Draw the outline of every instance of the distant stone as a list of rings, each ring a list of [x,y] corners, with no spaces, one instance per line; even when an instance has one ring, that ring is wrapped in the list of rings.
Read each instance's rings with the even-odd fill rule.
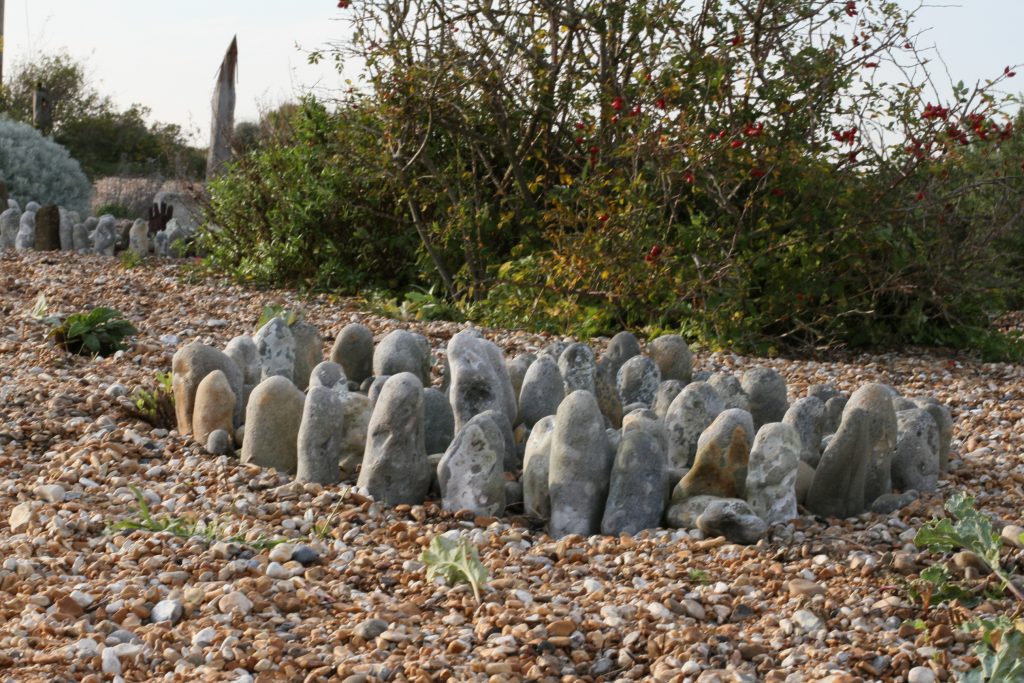
[[[778,422],[782,421],[788,407],[787,389],[785,380],[775,369],[756,367],[745,372],[740,379],[741,386],[748,399],[750,410],[754,420],[755,430],[765,424]]]
[[[76,223],[72,229],[73,248],[75,252],[82,253],[90,252],[93,247],[92,242],[88,228],[82,223]]]
[[[347,378],[352,381],[361,383],[373,374],[374,339],[373,334],[366,326],[356,323],[352,323],[345,326],[338,335],[331,351],[330,360],[341,365]]]
[[[607,362],[610,369],[610,376],[614,378],[623,364],[629,359],[642,353],[640,344],[635,335],[627,331],[621,331],[612,337],[607,347],[602,360]]]
[[[16,240],[20,225],[20,220],[21,212],[15,207],[5,209],[0,215],[0,251],[11,249],[15,248]]]
[[[506,367],[508,371],[514,394],[518,400],[525,377],[529,368],[536,359],[536,355],[532,353],[525,353],[517,356],[513,359],[506,361]]]
[[[60,209],[55,205],[47,205],[39,209],[35,215],[36,225],[33,248],[37,251],[52,251],[60,249]]]
[[[262,368],[255,342],[249,335],[240,335],[231,339],[224,350],[224,354],[234,362],[242,377],[242,407],[246,406],[252,390],[261,380]]]
[[[429,386],[431,379],[430,347],[426,337],[403,329],[395,329],[386,335],[376,347],[373,357],[373,375],[378,376],[394,375],[404,372],[410,372],[417,376],[423,386]]]
[[[683,338],[678,335],[670,334],[656,338],[648,346],[648,354],[652,358],[659,368],[662,380],[677,380],[684,386],[692,381],[692,353]]]
[[[25,251],[33,249],[35,244],[36,220],[34,212],[26,211],[20,216],[19,227],[15,240],[15,249],[18,251]]]
[[[953,422],[949,408],[943,405],[933,397],[915,399],[916,407],[927,410],[934,420],[938,429],[938,456],[940,467],[941,474],[947,473],[949,460],[953,430]]]
[[[384,386],[388,379],[390,379],[391,375],[386,375],[382,376],[374,376],[367,390],[367,395],[373,405],[375,405]]]
[[[113,256],[115,251],[116,231],[116,219],[111,215],[107,214],[100,218],[94,230],[90,236],[93,247],[93,252],[98,255]]]
[[[733,375],[719,372],[713,374],[708,378],[707,382],[718,394],[722,402],[724,409],[741,409],[749,412],[750,406],[748,397],[744,391],[740,380]]]
[[[215,369],[205,376],[200,383],[196,392],[192,424],[195,440],[202,444],[206,443],[211,432],[224,429],[233,440],[234,430],[234,414],[237,404],[237,397],[226,374],[221,369]]]
[[[481,337],[474,329],[466,329],[451,337],[447,348],[451,374],[449,396],[455,419],[455,432],[459,431],[472,417],[488,410],[495,410],[505,416],[510,430],[517,413],[516,399],[501,350],[495,344]]]
[[[657,415],[663,419],[665,418],[672,403],[685,386],[683,382],[673,379],[661,381],[656,393],[652,408]]]
[[[275,316],[261,327],[253,337],[256,347],[261,366],[261,382],[273,376],[281,376],[293,383],[296,357],[295,339],[289,326],[283,317]]]
[[[373,410],[372,403],[368,397],[360,393],[350,392],[343,398],[343,408],[341,453],[340,468],[345,477],[355,474],[357,467],[361,464],[366,445],[369,425]]]
[[[222,370],[236,398],[235,410],[233,414],[233,425],[241,424],[242,408],[242,375],[234,361],[224,353],[212,347],[193,341],[179,349],[172,358],[172,382],[178,430],[181,435],[190,434],[193,430],[192,420],[195,407],[196,394],[200,383],[211,371]]]
[[[646,356],[634,356],[625,362],[620,368],[616,377],[616,384],[620,399],[623,405],[628,405],[635,402],[643,404],[648,408],[653,405],[654,399],[661,381],[661,374],[656,363],[650,358]]]
[[[495,413],[488,411],[470,419],[457,434],[438,465],[438,478],[444,510],[455,511],[465,509],[473,511],[475,515],[494,516],[502,514],[505,508],[504,452],[505,446],[503,433],[494,419]]]
[[[797,516],[796,483],[800,459],[801,441],[796,429],[788,424],[775,422],[763,425],[756,433],[749,458],[746,485],[746,499],[754,511],[768,524],[784,524]]]
[[[148,256],[152,248],[147,220],[137,219],[134,222],[129,233],[129,249],[140,257],[144,257]]]
[[[824,429],[826,434],[831,434],[837,431],[841,422],[843,413],[848,402],[847,398],[843,396],[838,396],[827,399],[825,406]]]
[[[524,509],[527,515],[539,519],[546,520],[550,518],[551,506],[549,487],[550,455],[556,417],[550,415],[537,420],[527,440],[524,460],[522,480]]]
[[[391,376],[384,386],[370,420],[358,485],[364,488],[377,500],[389,506],[422,503],[428,491],[432,477],[427,460],[424,432],[423,386],[416,374],[404,372]]]
[[[428,454],[445,452],[452,443],[454,436],[454,415],[448,397],[438,389],[432,387],[428,387],[423,390],[425,430],[425,447]]]
[[[605,358],[596,365],[594,375],[596,395],[601,412],[612,428],[618,429],[621,425],[623,414],[623,406],[616,385],[615,376],[612,372],[613,366]]]
[[[623,418],[621,432],[623,436],[630,431],[639,429],[651,435],[657,441],[667,468],[668,436],[664,421],[651,409],[639,409],[629,413]],[[612,450],[611,458],[614,457],[618,444]]]
[[[826,383],[824,384],[818,384],[809,386],[807,390],[807,396],[820,399],[819,400],[826,404],[829,399],[841,396],[841,393],[834,383]]]
[[[892,484],[896,489],[903,491],[910,489],[925,492],[934,491],[937,487],[940,474],[939,443],[939,430],[931,413],[926,410],[915,408],[897,412],[897,443],[891,466]]]
[[[797,476],[795,484],[796,500],[798,505],[806,505],[806,498],[814,479],[815,469],[805,461],[801,460],[797,468]]]
[[[550,534],[554,539],[569,534],[591,535],[599,532],[608,490],[611,463],[608,458],[603,422],[596,398],[588,391],[575,391],[563,400],[556,414],[550,454],[549,487],[551,503]]]
[[[824,435],[825,419],[825,405],[818,397],[806,397],[798,400],[792,404],[786,412],[782,421],[795,429],[801,441],[800,459],[813,467],[817,465],[821,456],[820,444]]]
[[[68,211],[63,208],[59,209],[60,220],[59,235],[60,249],[63,251],[70,251],[74,250],[73,234],[74,225],[80,221],[78,213]]]
[[[31,524],[33,519],[33,511],[30,503],[24,502],[13,507],[9,516],[9,524],[12,534],[18,534],[25,533]]]
[[[36,497],[46,502],[56,504],[64,501],[66,494],[65,489],[59,484],[45,484],[36,487],[34,490]]]
[[[297,439],[297,457],[296,480],[312,482],[327,485],[337,483],[340,479],[340,464],[343,440],[344,409],[342,396],[333,388],[322,386],[313,386],[307,393]]]
[[[313,368],[309,375],[309,388],[318,386],[327,388],[333,390],[340,395],[344,395],[348,393],[348,381],[341,366],[335,362],[329,361],[322,361]]]
[[[294,474],[297,468],[297,440],[303,414],[305,397],[287,378],[274,374],[260,383],[252,392],[246,412],[245,433],[242,449],[241,462],[275,468],[279,471]]]
[[[696,527],[708,537],[722,536],[734,543],[747,545],[755,543],[766,534],[768,524],[742,499],[717,499],[710,502],[704,511],[696,520]]]
[[[294,361],[293,380],[299,390],[305,390],[309,385],[310,374],[323,360],[323,340],[316,327],[304,321],[299,321],[290,326],[294,344]]]
[[[548,344],[545,348],[540,351],[541,355],[548,355],[557,362],[564,350],[569,346],[570,342],[559,340],[555,340]]]
[[[888,515],[906,507],[919,498],[920,494],[915,490],[911,489],[900,493],[887,493],[877,497],[874,501],[871,502],[870,509],[873,513]]]
[[[595,358],[592,349],[586,344],[578,342],[571,344],[565,348],[558,360],[558,367],[563,380],[564,395],[568,395],[577,390],[583,390],[596,393],[594,384]]]
[[[696,456],[698,439],[704,431],[724,409],[718,394],[707,382],[693,382],[685,387],[671,403],[665,417],[665,421],[669,439],[668,462],[670,467],[678,469],[688,469]]]
[[[527,369],[519,396],[519,417],[521,422],[531,428],[544,417],[554,415],[564,396],[563,380],[556,361],[548,355],[541,354]]]
[[[642,530],[659,526],[665,506],[666,483],[667,473],[665,449],[656,436],[643,425],[624,430],[621,441],[618,446],[610,478],[610,485],[601,525],[601,533],[609,535],[634,534]]]

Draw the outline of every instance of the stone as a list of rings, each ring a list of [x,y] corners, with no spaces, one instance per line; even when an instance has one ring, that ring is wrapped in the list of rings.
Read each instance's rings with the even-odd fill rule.
[[[354,635],[366,641],[372,641],[388,629],[389,623],[381,619],[367,619],[358,624],[353,631]]]
[[[239,591],[233,591],[223,595],[217,602],[217,606],[220,612],[224,614],[239,614],[243,616],[247,615],[253,610],[253,602],[243,593]]]
[[[749,412],[749,400],[744,391],[740,380],[731,374],[718,372],[713,374],[708,378],[707,382],[718,394],[724,409],[741,409]]]
[[[437,469],[443,508],[448,511],[471,510],[476,516],[496,516],[504,513],[505,506],[504,453],[505,447],[504,436],[494,417],[502,418],[491,410],[474,417],[458,432],[439,463]]]
[[[708,537],[724,536],[728,540],[734,543],[746,545],[753,544],[765,535],[768,524],[742,499],[716,499],[708,504],[705,510],[696,520],[696,527]]]
[[[11,249],[15,248],[16,240],[20,225],[21,212],[16,208],[8,208],[0,214],[0,251]]]
[[[783,524],[797,516],[796,481],[802,443],[797,430],[789,424],[778,422],[764,424],[757,432],[750,452],[746,485],[746,499],[754,511],[768,524]]]
[[[344,397],[343,404],[342,435],[340,467],[343,474],[347,476],[354,474],[363,457],[367,440],[368,429],[374,406],[368,397],[360,393],[350,392]]]
[[[384,385],[391,376],[389,375],[385,375],[383,376],[377,376],[373,377],[366,391],[368,397],[373,405],[375,405],[383,388]]]
[[[1024,547],[1024,527],[1014,524],[1010,524],[1002,528],[1000,534],[1003,544],[1016,548],[1020,548]]]
[[[275,316],[261,327],[253,336],[261,366],[261,382],[273,376],[281,376],[293,383],[296,357],[296,349],[295,340],[290,327],[283,317]]]
[[[941,474],[945,474],[948,470],[949,460],[954,423],[949,409],[934,398],[930,397],[913,399],[916,407],[927,410],[934,420],[938,429],[938,456]]]
[[[297,441],[304,410],[305,396],[286,377],[275,375],[267,378],[253,389],[246,411],[245,436],[242,446],[241,462],[275,468],[279,471],[294,474],[297,468]]]
[[[792,596],[799,597],[810,597],[826,595],[827,591],[823,585],[814,581],[799,577],[788,580],[786,585],[789,592]]]
[[[805,505],[807,493],[810,489],[814,476],[815,471],[814,467],[802,460],[798,463],[797,472],[797,476],[795,484],[796,500],[798,505]]]
[[[33,511],[30,503],[24,502],[13,507],[9,516],[9,524],[12,534],[18,534],[25,533],[28,529],[33,519]]]
[[[665,421],[669,439],[668,456],[669,467],[679,469],[685,469],[691,466],[696,455],[698,439],[703,432],[724,409],[718,393],[706,382],[693,382],[685,387],[671,403],[665,417]]]
[[[489,410],[479,414],[486,415],[491,415],[502,434],[504,445],[504,471],[515,473],[521,469],[522,465],[522,455],[525,448],[521,450],[517,447],[517,443],[515,435],[508,420],[502,414],[495,410]]]
[[[646,424],[638,424],[629,429],[624,427],[611,472],[609,490],[601,525],[601,533],[610,535],[627,534],[631,535],[643,530],[659,526],[664,510],[667,487],[667,462],[664,446],[655,434],[649,431]]]
[[[322,361],[313,368],[309,375],[309,388],[318,387],[324,387],[332,390],[342,396],[347,395],[348,391],[348,381],[341,366],[335,362],[329,361]]]
[[[86,253],[92,251],[93,246],[89,231],[84,223],[76,223],[73,227],[72,232],[73,248],[75,252],[82,253]]]
[[[241,373],[234,361],[221,351],[198,342],[193,342],[178,349],[172,359],[172,388],[174,397],[178,431],[183,435],[191,433],[196,394],[200,383],[211,371],[221,370],[227,378],[230,386],[236,397],[236,403],[232,421],[235,426],[241,423],[243,389]]]
[[[39,209],[35,215],[35,228],[33,248],[37,251],[54,251],[60,249],[60,209],[55,205],[47,205]]]
[[[504,492],[506,509],[515,506],[520,506],[523,502],[523,493],[522,482],[510,480],[504,479]]]
[[[634,403],[640,403],[649,408],[653,405],[656,393],[661,382],[661,375],[657,365],[650,357],[640,355],[632,357],[621,366],[616,376],[616,386],[621,402],[624,406]]]
[[[493,343],[483,338],[473,329],[466,329],[454,335],[448,343],[447,354],[451,371],[451,380],[449,396],[455,418],[455,429],[456,433],[475,415],[493,409],[505,416],[510,429],[518,411],[510,377],[500,349]]]
[[[652,409],[660,418],[665,419],[669,408],[675,399],[682,391],[685,386],[683,382],[673,379],[661,381],[655,396]]]
[[[807,390],[807,397],[814,397],[825,403],[830,399],[836,397],[840,397],[841,393],[836,385],[832,383],[810,385]]]
[[[192,423],[194,438],[200,443],[205,444],[211,432],[218,430],[227,431],[230,440],[234,438],[234,413],[237,403],[237,398],[225,373],[221,370],[215,369],[205,376],[200,382],[196,392]]]
[[[667,469],[668,436],[664,421],[651,409],[639,409],[631,412],[623,418],[621,430],[622,437],[629,431],[637,429],[645,431],[654,437],[658,443],[665,460],[665,465]],[[617,442],[610,455],[613,459],[619,445]]]
[[[888,515],[906,507],[921,496],[918,491],[910,489],[901,493],[887,493],[877,497],[870,505],[870,511],[879,514]]]
[[[848,402],[848,398],[843,396],[837,396],[828,399],[825,404],[824,433],[832,434],[837,431],[841,422],[843,413]]]
[[[101,672],[111,677],[120,678],[123,671],[117,652],[113,647],[108,647],[101,652]]]
[[[693,465],[678,485],[672,497],[691,497],[697,495],[711,495],[723,498],[742,498],[745,494],[749,456],[754,433],[751,414],[739,409],[728,409],[719,414],[698,439],[697,452]]]
[[[15,249],[18,251],[26,251],[34,248],[36,226],[35,212],[26,211],[20,216],[19,227],[15,240]]]
[[[569,534],[593,535],[599,532],[608,490],[611,465],[608,456],[603,421],[595,395],[586,391],[574,391],[563,400],[556,414],[550,454],[549,487],[551,506],[549,533],[554,539]]]
[[[364,324],[352,323],[345,326],[338,335],[332,348],[330,356],[330,360],[341,365],[347,378],[351,381],[360,383],[369,377],[373,375],[374,340],[373,333]]]
[[[577,390],[584,390],[596,394],[594,382],[595,364],[595,358],[592,350],[587,344],[576,342],[567,346],[558,359],[558,367],[563,381],[564,395],[568,395]]]
[[[323,361],[323,340],[316,327],[304,321],[299,321],[290,326],[294,343],[295,353],[293,380],[299,390],[308,389],[310,373]]]
[[[298,562],[304,566],[310,566],[320,561],[320,555],[316,550],[305,544],[300,544],[293,549],[290,560]]]
[[[548,355],[557,362],[561,355],[571,342],[560,340],[556,340],[549,343],[540,353],[543,355]]]
[[[297,439],[297,457],[296,480],[312,482],[327,485],[337,483],[340,479],[340,465],[343,437],[344,409],[342,396],[333,388],[324,386],[312,386],[307,393]]]
[[[890,392],[884,385],[872,383],[863,386],[854,393],[844,411],[840,426],[826,448],[815,471],[815,476],[807,496],[806,507],[814,513],[826,517],[846,518],[860,514],[874,498],[891,491],[885,490],[897,439],[897,423]]]
[[[429,386],[431,379],[431,355],[429,343],[422,335],[402,329],[396,329],[387,334],[376,347],[373,356],[372,368],[375,376],[395,375],[404,372],[410,372],[419,378],[423,386]]]
[[[607,362],[611,378],[616,377],[619,369],[629,359],[642,353],[640,344],[635,335],[627,331],[621,331],[612,337],[603,356],[602,360]]]
[[[924,409],[914,408],[897,412],[897,443],[891,466],[892,484],[895,489],[902,491],[912,489],[923,492],[934,491],[937,487],[940,474],[939,445],[939,429],[931,413]]]
[[[241,373],[242,381],[242,410],[248,404],[248,400],[252,390],[261,380],[262,368],[257,347],[251,336],[247,335],[240,335],[231,339],[224,349],[224,354],[230,358]]]
[[[550,455],[556,417],[549,415],[538,420],[531,431],[526,443],[522,479],[523,502],[526,515],[538,519],[546,520],[550,518],[551,505],[549,489]],[[542,355],[537,362],[546,357]]]
[[[46,502],[56,504],[64,501],[66,494],[65,489],[59,484],[45,484],[36,487],[33,491],[37,498]]]
[[[428,387],[423,390],[425,430],[425,446],[427,453],[442,453],[446,451],[454,439],[454,414],[447,396],[437,388]]]
[[[134,221],[129,232],[129,244],[128,249],[139,256],[144,258],[148,256],[152,248],[149,232],[148,222],[141,218]]]
[[[623,414],[623,406],[619,396],[615,381],[615,376],[612,372],[613,367],[605,358],[596,365],[594,377],[596,395],[599,407],[603,415],[612,428],[618,429],[621,425]]]
[[[106,214],[100,218],[94,230],[90,236],[93,246],[93,252],[97,255],[113,256],[115,251],[116,229],[116,220],[112,215]]]
[[[692,353],[684,339],[680,335],[671,334],[658,337],[648,344],[648,354],[658,366],[662,380],[677,380],[684,386],[692,381]]]
[[[778,422],[782,421],[788,407],[787,389],[785,380],[775,369],[756,367],[745,372],[740,379],[741,386],[748,399],[749,409],[753,417],[755,430],[765,424]]]
[[[221,455],[228,454],[233,451],[232,444],[232,439],[228,432],[222,429],[218,429],[210,432],[205,443],[206,452],[212,455]]]
[[[677,502],[673,501],[666,512],[666,522],[670,527],[684,529],[697,529],[697,520],[705,511],[711,503],[725,499],[714,496],[706,495],[697,495]]]
[[[793,403],[786,412],[782,421],[795,429],[801,441],[800,459],[813,467],[817,466],[821,456],[820,444],[824,435],[825,419],[825,405],[818,397],[804,397]]]
[[[59,228],[59,239],[61,251],[70,251],[74,250],[73,234],[74,226],[80,220],[77,212],[70,212],[63,208],[59,208],[60,221]]]
[[[910,669],[907,675],[907,683],[935,683],[937,679],[936,675],[931,668],[924,666],[915,666]]]
[[[507,361],[506,365],[510,378],[514,394],[518,400],[525,377],[529,368],[536,359],[536,355],[532,353],[525,353],[517,356],[513,359]]]
[[[423,387],[416,373],[402,372],[392,376],[386,382],[370,419],[362,465],[357,484],[366,490],[377,500],[389,506],[422,503],[428,491],[432,478],[425,449],[423,396]]]
[[[555,414],[559,405],[564,397],[564,387],[562,377],[556,361],[548,355],[541,354],[527,369],[519,396],[519,422],[531,428],[544,417]]]
[[[156,603],[152,609],[150,615],[150,621],[153,623],[168,622],[172,625],[177,624],[181,619],[184,613],[184,608],[182,603],[177,600],[165,599]]]

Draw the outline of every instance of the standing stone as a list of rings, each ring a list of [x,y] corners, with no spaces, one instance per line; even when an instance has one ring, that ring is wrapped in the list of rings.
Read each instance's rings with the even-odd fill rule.
[[[837,431],[841,423],[842,417],[848,402],[847,398],[843,396],[836,396],[828,399],[825,404],[824,431],[827,434],[832,434]]]
[[[670,379],[661,382],[656,393],[652,409],[660,418],[665,419],[668,410],[674,400],[682,391],[685,385],[680,380]]]
[[[437,388],[428,387],[423,390],[425,430],[425,446],[428,454],[442,453],[446,452],[454,437],[454,415],[447,396]]]
[[[191,433],[193,429],[192,423],[196,394],[200,383],[207,375],[215,370],[223,371],[236,398],[236,402],[233,417],[235,426],[241,423],[243,386],[241,374],[233,361],[219,350],[197,342],[192,342],[179,349],[172,358],[172,385],[179,434],[185,435]]]
[[[542,354],[530,365],[525,375],[519,397],[519,421],[531,428],[540,420],[546,416],[555,414],[559,405],[564,397],[564,387],[562,377],[556,361],[548,355]]]
[[[61,207],[58,212],[60,217],[59,234],[60,249],[63,251],[71,251],[74,249],[73,236],[73,229],[75,224],[79,220],[77,212],[71,212]]]
[[[722,536],[734,543],[747,545],[756,543],[767,532],[767,524],[751,507],[746,501],[739,499],[716,499],[709,502],[704,511],[696,518],[696,527],[708,537]]]
[[[798,431],[787,423],[768,423],[757,431],[750,453],[746,483],[746,498],[753,510],[768,524],[786,523],[797,516],[796,481],[802,445]]]
[[[372,404],[375,405],[386,381],[390,379],[391,375],[385,375],[383,376],[376,376],[371,379],[373,380],[368,380],[369,384],[366,389],[366,392]]]
[[[530,366],[536,359],[536,355],[532,353],[524,353],[511,360],[507,361],[506,364],[514,394],[518,400],[526,374]]]
[[[818,397],[806,397],[798,400],[792,404],[785,414],[783,422],[793,427],[799,436],[801,442],[800,459],[812,467],[816,467],[821,457],[820,445],[824,435],[825,409],[824,403]]]
[[[281,316],[275,316],[258,330],[253,337],[261,365],[261,381],[273,376],[281,376],[292,382],[294,376],[296,351],[294,338],[290,328],[286,321]]]
[[[163,257],[167,257],[171,256],[171,251],[169,238],[166,230],[161,230],[152,237],[154,253],[158,256]]]
[[[0,216],[0,251],[15,248],[16,241],[19,230],[21,213],[17,208],[7,208]]]
[[[508,421],[510,430],[517,413],[516,400],[501,350],[493,343],[481,337],[473,329],[466,329],[453,336],[448,345],[448,355],[451,371],[449,398],[454,412],[456,433],[475,415],[493,409],[505,416]]]
[[[610,370],[610,376],[614,378],[623,364],[631,358],[641,354],[641,346],[635,335],[627,331],[621,331],[612,337],[603,356],[602,360],[608,363]]]
[[[355,474],[357,467],[361,464],[367,441],[368,429],[373,410],[373,405],[368,397],[360,393],[349,392],[343,399],[342,439],[341,446],[340,467],[343,474],[349,476]]]
[[[596,394],[594,381],[595,361],[593,352],[587,344],[578,342],[569,344],[558,359],[558,367],[563,380],[564,394],[568,395],[577,390],[584,390]]]
[[[669,439],[668,456],[669,467],[675,469],[685,469],[690,467],[696,455],[699,438],[704,431],[724,409],[719,395],[707,382],[694,382],[685,386],[669,407],[665,419]]]
[[[206,444],[210,433],[216,430],[224,430],[233,440],[234,436],[234,414],[237,403],[237,398],[225,373],[218,369],[209,373],[200,382],[196,392],[192,423],[195,440],[202,444]]]
[[[841,393],[834,383],[830,383],[818,384],[809,386],[807,390],[807,396],[817,398],[826,404],[829,399],[841,396]]]
[[[476,515],[495,516],[503,513],[505,508],[504,452],[505,444],[501,429],[494,419],[495,413],[488,411],[471,419],[458,433],[440,461],[437,469],[443,508],[450,511],[470,510]]]
[[[743,390],[740,380],[733,375],[727,373],[719,372],[713,374],[708,378],[707,382],[718,394],[725,409],[739,409],[749,411],[750,404],[748,398]]]
[[[588,391],[575,391],[563,400],[556,414],[550,454],[549,488],[551,504],[550,535],[556,539],[569,534],[589,535],[599,533],[609,482],[611,464],[608,460],[604,423],[595,396]]]
[[[133,221],[126,219],[118,219],[115,224],[115,253],[119,253],[128,249],[130,245],[130,232],[133,225]]]
[[[39,209],[35,214],[36,227],[33,248],[37,251],[54,251],[60,249],[60,209],[55,205],[47,205]]]
[[[594,375],[596,396],[602,413],[612,428],[617,429],[621,426],[623,415],[623,406],[615,382],[615,376],[612,372],[612,364],[603,358],[596,366]]]
[[[571,343],[563,340],[557,340],[548,344],[541,352],[541,354],[550,356],[552,358],[557,362],[565,350]]]
[[[151,241],[149,235],[149,227],[147,221],[141,218],[134,221],[129,232],[129,249],[140,257],[146,258],[149,254],[151,249]]]
[[[953,430],[953,421],[949,409],[934,398],[928,397],[915,399],[916,406],[929,412],[936,423],[938,430],[938,455],[940,467],[940,473],[945,474],[948,466]]]
[[[331,350],[330,360],[341,365],[347,378],[351,381],[361,383],[373,374],[374,339],[373,334],[366,326],[356,323],[352,323],[345,326],[339,334]]]
[[[768,368],[758,367],[746,371],[741,378],[741,386],[748,399],[750,410],[754,420],[755,429],[759,429],[762,425],[782,421],[788,407],[787,389],[785,380],[776,370]]]
[[[549,415],[536,422],[526,442],[522,480],[525,515],[538,519],[549,520],[551,511],[551,504],[549,488],[549,480],[551,447],[555,424],[555,416]]]
[[[673,494],[673,503],[699,495],[708,495],[724,498],[744,498],[750,450],[754,435],[752,417],[746,410],[728,409],[719,414],[712,423],[700,436],[693,465],[677,486]]]
[[[693,355],[684,339],[678,335],[671,334],[658,337],[648,345],[648,353],[657,365],[660,371],[662,380],[677,380],[684,385],[690,383],[692,379],[692,367]]]
[[[651,410],[647,409],[633,410],[623,418],[621,430],[622,434],[638,429],[646,432],[655,438],[664,457],[666,468],[668,464],[667,458],[668,436],[664,421]],[[615,448],[611,449],[610,459],[614,459],[619,444],[616,444]]]
[[[35,222],[35,212],[27,211],[20,216],[19,229],[16,235],[15,244],[16,251],[26,251],[34,248],[35,238],[35,231],[36,227]]]
[[[289,327],[294,341],[295,356],[294,365],[294,380],[297,387],[301,390],[305,390],[309,385],[309,378],[313,369],[323,361],[323,340],[316,327],[300,320]]]
[[[90,252],[93,246],[88,229],[84,223],[78,223],[73,226],[72,238],[73,240],[73,248],[75,252],[82,253]]]
[[[111,215],[108,214],[100,217],[95,229],[91,235],[91,239],[93,244],[93,252],[98,255],[113,256],[114,254],[116,237],[116,219]]]
[[[665,501],[667,472],[665,451],[658,438],[642,426],[624,431],[616,453],[610,480],[610,485],[601,525],[601,533],[611,535],[634,534],[645,529],[657,527],[661,522]]]
[[[484,412],[480,415],[490,415],[501,432],[505,446],[503,453],[504,455],[504,467],[505,471],[514,473],[519,471],[522,466],[522,462],[521,458],[522,452],[517,448],[515,434],[511,427],[510,422],[506,419],[502,413],[492,409]]]
[[[429,489],[432,477],[425,448],[423,394],[423,386],[418,376],[407,371],[392,376],[385,384],[371,417],[358,485],[366,490],[377,500],[389,506],[422,503]]]
[[[329,361],[322,361],[314,367],[309,376],[309,387],[321,386],[331,389],[340,396],[343,397],[348,394],[348,383],[341,366],[336,363]]]
[[[621,403],[625,406],[635,403],[640,403],[649,408],[653,403],[662,378],[657,364],[650,358],[645,356],[633,356],[622,365],[617,374],[616,383]]]
[[[246,411],[245,430],[242,448],[241,462],[254,464],[263,467],[273,467],[279,471],[294,474],[297,469],[297,442],[303,416],[305,396],[286,377],[274,375],[261,382],[252,392]]]
[[[243,409],[247,405],[251,392],[261,380],[262,368],[255,342],[249,335],[240,335],[231,339],[223,351],[234,363],[241,374],[242,380],[242,401]]]
[[[937,488],[940,473],[939,446],[939,428],[931,414],[927,410],[915,408],[897,412],[897,441],[896,450],[892,460],[892,485],[900,491],[915,490],[922,492],[930,492]]]
[[[343,435],[344,407],[341,395],[331,387],[323,386],[312,386],[306,396],[302,417],[297,437],[297,457],[296,480],[324,484],[334,484],[340,480],[340,464]]]
[[[404,372],[410,372],[416,375],[424,386],[429,386],[431,378],[430,347],[426,337],[403,329],[396,329],[386,335],[376,347],[373,357],[373,372],[374,376],[394,375]]]
[[[858,389],[850,399],[844,411],[839,428],[828,444],[815,471],[815,476],[807,495],[806,507],[816,514],[826,517],[846,518],[860,514],[879,495],[889,491],[880,491],[876,473],[890,468],[897,440],[897,423],[889,389],[882,384],[867,384]]]

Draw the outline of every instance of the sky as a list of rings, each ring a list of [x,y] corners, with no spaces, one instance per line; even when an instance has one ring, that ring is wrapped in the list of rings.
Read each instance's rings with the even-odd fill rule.
[[[19,61],[63,50],[86,63],[94,86],[124,108],[136,102],[151,108],[153,120],[181,125],[201,146],[208,135],[212,90],[217,69],[233,35],[239,36],[239,63],[236,121],[257,120],[259,112],[296,98],[311,87],[323,93],[344,85],[332,64],[308,65],[305,53],[346,37],[347,24],[339,20],[343,13],[332,0],[178,0],[170,3],[147,0],[6,0],[4,73]],[[1024,63],[1024,43],[1018,39],[1024,22],[1024,0],[954,0],[927,4],[919,10],[917,28],[926,30],[918,45],[937,45],[954,81],[963,80],[968,83],[1001,73],[1004,66]],[[899,0],[904,7],[918,7],[918,0]]]

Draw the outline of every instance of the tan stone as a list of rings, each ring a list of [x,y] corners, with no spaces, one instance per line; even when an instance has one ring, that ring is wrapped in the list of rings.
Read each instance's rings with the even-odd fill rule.
[[[219,429],[227,431],[230,437],[234,438],[233,416],[237,398],[224,371],[214,370],[204,377],[197,388],[192,423],[194,437],[200,443],[205,444],[210,432]]]

